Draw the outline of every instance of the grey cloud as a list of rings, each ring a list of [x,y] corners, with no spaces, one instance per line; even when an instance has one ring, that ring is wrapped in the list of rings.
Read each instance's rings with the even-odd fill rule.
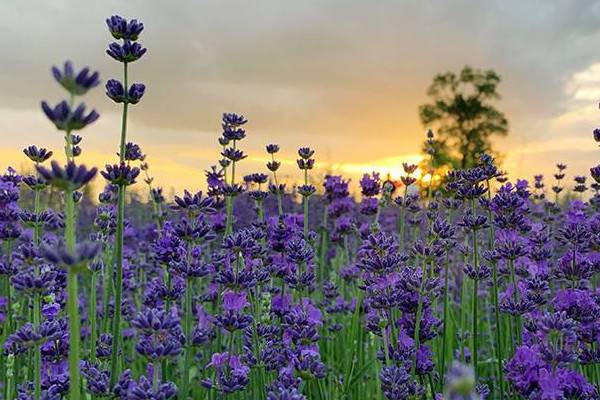
[[[339,161],[357,161],[418,152],[422,130],[417,117],[417,106],[425,100],[425,90],[435,72],[459,68],[465,64],[496,69],[504,78],[500,107],[508,113],[514,131],[507,143],[534,141],[539,135],[560,136],[564,132],[547,132],[548,125],[539,121],[564,113],[567,101],[563,86],[571,74],[596,61],[600,8],[599,1],[440,1],[409,1],[307,0],[294,2],[273,0],[197,1],[116,1],[36,0],[26,1],[8,0],[0,3],[0,23],[5,33],[0,38],[4,61],[0,76],[0,107],[38,108],[38,98],[58,99],[60,93],[48,76],[48,66],[71,56],[78,65],[89,64],[99,69],[105,79],[120,75],[119,66],[104,55],[103,49],[110,40],[102,23],[105,16],[115,13],[139,17],[148,26],[142,40],[149,50],[147,58],[132,66],[133,80],[149,83],[147,96],[131,116],[140,131],[140,142],[190,144],[204,147],[213,145],[221,111],[241,111],[250,118],[253,138],[251,149],[258,152],[270,137],[292,145],[304,142],[314,143]],[[98,90],[87,100],[105,114],[119,112]],[[346,145],[369,139],[366,146]]]

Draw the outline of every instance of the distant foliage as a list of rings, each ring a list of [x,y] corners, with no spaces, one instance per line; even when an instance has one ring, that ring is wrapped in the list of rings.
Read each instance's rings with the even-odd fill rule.
[[[502,78],[493,70],[478,70],[466,65],[459,73],[447,72],[435,76],[427,92],[432,102],[419,106],[419,114],[421,121],[426,127],[430,127],[436,131],[436,136],[434,164],[438,166],[450,164],[455,168],[469,168],[474,166],[479,155],[485,153],[493,153],[491,140],[493,136],[506,136],[508,132],[508,121],[504,114],[495,108],[494,101],[500,98],[497,88]]]

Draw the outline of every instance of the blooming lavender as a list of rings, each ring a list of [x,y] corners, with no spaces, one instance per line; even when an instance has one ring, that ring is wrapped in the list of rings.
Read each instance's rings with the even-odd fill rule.
[[[233,113],[222,114],[215,164],[205,170],[206,185],[169,195],[158,186],[147,154],[127,137],[128,111],[145,97],[146,85],[129,82],[129,65],[145,57],[146,49],[138,42],[145,27],[139,20],[113,16],[105,20],[112,42],[106,53],[123,66],[123,77],[105,82],[106,96],[123,109],[118,159],[99,170],[77,163],[82,152],[82,130],[97,120],[98,113],[74,101],[99,85],[99,74],[87,68],[76,71],[71,61],[51,71],[68,98],[55,106],[44,102],[41,109],[65,139],[64,157],[38,144],[22,149],[32,171],[22,176],[10,167],[0,177],[0,375],[2,399],[243,399],[276,400],[335,399],[598,399],[600,379],[600,167],[592,165],[587,175],[572,176],[564,163],[557,164],[553,179],[536,174],[531,181],[510,178],[489,153],[480,155],[473,168],[436,175],[436,140],[431,130],[427,135],[427,159],[419,165],[404,163],[399,182],[373,171],[355,183],[340,175],[326,174],[315,163],[315,148],[304,146],[297,149],[295,172],[284,176],[281,166],[288,162],[277,144],[266,145],[267,165],[241,176],[239,164],[250,156],[239,145],[249,136],[246,117]],[[89,186],[98,174],[105,179],[96,200],[89,196]],[[143,202],[130,187],[143,180],[149,201]],[[593,139],[600,142],[600,131],[594,129]]]
[[[117,103],[123,103],[118,165],[107,165],[102,175],[110,183],[118,187],[117,213],[114,260],[116,261],[113,286],[115,310],[114,308],[112,335],[113,339],[111,356],[110,383],[113,387],[122,368],[121,354],[122,350],[121,331],[123,276],[123,258],[125,215],[125,197],[126,187],[135,183],[136,178],[140,172],[139,168],[130,166],[133,157],[126,157],[131,151],[127,152],[127,121],[129,106],[137,104],[145,93],[146,85],[138,83],[129,84],[129,64],[138,60],[146,53],[146,49],[137,41],[144,27],[142,23],[135,20],[128,21],[123,17],[116,15],[105,20],[111,36],[122,42],[112,42],[106,51],[109,56],[123,65],[123,82],[111,78],[106,84],[106,93],[109,98]]]
[[[79,190],[91,181],[97,173],[95,168],[88,169],[82,165],[76,165],[75,158],[81,154],[81,137],[73,134],[98,120],[99,115],[95,110],[87,111],[84,102],[75,107],[75,97],[82,95],[99,84],[98,72],[92,72],[86,67],[76,74],[71,62],[67,61],[62,71],[55,67],[51,69],[56,80],[69,94],[69,101],[64,100],[54,107],[43,101],[42,110],[59,131],[65,131],[65,154],[67,163],[63,168],[56,160],[52,161],[50,170],[40,164],[48,154],[30,146],[25,153],[35,164],[37,176],[29,178],[29,186],[37,190],[43,190],[43,184],[48,184],[60,190],[64,199],[65,218],[64,235],[65,249],[53,259],[54,263],[67,268],[67,304],[69,320],[69,399],[74,400],[80,399],[80,322],[78,303],[79,292],[78,285],[78,274],[81,270],[81,265],[89,259],[82,253],[86,250],[76,245],[76,213],[75,204],[80,194]],[[41,398],[40,355],[36,350],[35,359],[34,396],[36,400]],[[39,298],[34,300],[34,321],[38,326],[41,322]],[[39,245],[39,230],[35,234],[35,243]],[[34,207],[34,212],[39,211],[39,204]],[[89,247],[89,255],[93,253]],[[36,214],[35,220],[39,220]]]

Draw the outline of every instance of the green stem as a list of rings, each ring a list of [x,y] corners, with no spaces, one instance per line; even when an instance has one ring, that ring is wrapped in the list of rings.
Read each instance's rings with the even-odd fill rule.
[[[2,382],[5,382],[4,388],[4,398],[9,398],[10,387],[8,383],[9,377],[9,369],[8,367],[9,355],[5,354],[0,354],[1,360],[0,365]],[[11,286],[8,275],[4,275],[0,278],[1,282],[2,295],[6,298],[6,310],[12,310],[11,295]],[[1,344],[3,347],[8,335],[12,332],[12,312],[7,312],[7,319],[2,328]],[[10,239],[4,242],[4,252],[6,255],[9,263],[12,262],[12,243]]]
[[[34,392],[35,400],[41,400],[41,370],[42,366],[41,361],[41,349],[40,344],[36,344],[34,351],[35,351],[34,358]],[[33,315],[33,322],[35,327],[39,328],[41,321],[40,300],[40,296],[39,292],[36,292],[33,301],[34,301],[33,308],[34,306]]]
[[[503,350],[500,318],[498,296],[498,289],[497,266],[495,261],[492,266],[492,280],[492,297],[494,309],[496,329],[495,328],[496,351],[498,374],[499,379],[498,384],[500,392],[500,399],[504,398],[503,366]]]
[[[519,301],[518,287],[515,270],[514,264],[514,260],[509,259],[508,262],[511,276],[511,280],[513,285],[513,301],[515,302],[515,306],[518,305]],[[515,315],[514,318],[517,337],[517,341],[518,345],[521,345],[522,339],[522,323],[520,315]]]
[[[274,170],[273,172],[273,176],[276,188],[277,188],[277,195],[278,215],[280,217],[284,216],[283,215],[282,198],[281,193],[279,190],[279,186],[276,172]],[[271,158],[274,163],[275,161],[274,154],[271,154]]]
[[[91,274],[90,287],[89,312],[91,336],[90,337],[90,343],[89,356],[92,363],[94,363],[96,358],[97,329],[97,319],[96,315],[97,303],[97,291],[96,284],[97,274],[94,270]]]
[[[230,196],[227,196],[226,201],[226,227],[225,234],[226,236],[232,233],[233,229],[233,215],[234,197]],[[236,162],[232,160],[231,169],[231,186],[235,185],[235,170]],[[236,149],[236,142],[237,141],[233,140],[233,148]]]
[[[384,347],[384,351],[386,363],[386,365],[389,365],[390,361],[389,352],[389,347],[387,337],[387,333],[385,328],[383,327],[381,327],[381,333]]]
[[[118,363],[121,340],[121,310],[123,278],[123,241],[125,197],[125,186],[120,184],[118,192],[118,209],[117,220],[116,243],[116,265],[114,291],[114,310],[112,332],[113,341],[111,355],[111,387],[115,384],[117,378],[120,373],[119,362]]]
[[[449,310],[449,258],[448,249],[446,249],[445,266],[444,298],[443,313],[443,331],[442,344],[440,372],[440,380],[443,387],[443,383],[444,384],[446,360],[446,356],[448,345],[448,330],[449,318],[448,316]]]
[[[119,154],[120,162],[124,162],[125,160],[126,137],[127,125],[128,103],[126,100],[123,104],[122,118],[121,125],[120,148]],[[126,93],[128,90],[128,64],[124,62],[124,78],[123,83]]]
[[[187,278],[187,285],[185,294],[184,323],[184,332],[186,340],[185,358],[184,360],[183,369],[181,372],[181,390],[180,394],[183,399],[187,398],[189,383],[189,376],[191,364],[191,360],[193,349],[191,340],[192,322],[192,302],[193,292],[192,288],[193,282],[191,278]]]
[[[114,266],[113,264],[114,260],[110,258],[110,252],[105,249],[103,253],[103,258],[105,261],[102,273],[102,280],[103,292],[102,297],[103,311],[102,332],[108,333],[110,329],[109,326],[109,304],[110,294],[113,283],[113,276]]]
[[[41,361],[41,348],[39,344],[36,344],[35,348],[33,372],[34,376],[34,396],[35,400],[41,400],[41,370],[42,366]],[[33,298],[33,323],[37,330],[41,323],[41,318],[40,293],[36,291]],[[36,189],[34,193],[34,214],[38,217],[40,213],[40,190]],[[35,245],[39,245],[40,237],[40,229],[41,227],[37,220],[33,230],[33,241]],[[36,265],[36,274],[39,274],[39,266]],[[36,166],[40,164],[37,162]]]
[[[69,337],[70,341],[69,354],[70,388],[70,400],[80,400],[80,373],[79,369],[80,347],[80,337],[78,305],[77,292],[78,294],[77,273],[69,269],[67,285],[68,289],[68,303],[69,325]]]
[[[37,218],[39,217],[40,211],[41,206],[40,205],[41,196],[40,195],[40,190],[36,189],[34,193],[34,213],[36,216],[36,222],[33,229],[33,241],[35,245],[39,245],[40,237],[41,236],[40,229],[41,227]]]
[[[328,222],[328,218],[327,207],[324,211],[323,222],[323,227],[321,228],[320,247],[319,252],[318,275],[318,280],[319,288],[322,288],[324,279],[326,275],[325,273],[326,263],[326,257],[328,249],[328,231],[327,226]]]
[[[69,358],[70,385],[69,394],[70,400],[79,400],[81,392],[80,372],[79,368],[80,356],[80,319],[78,307],[78,290],[77,273],[75,267],[70,267],[68,271],[67,282],[67,289],[68,295],[67,302],[67,306],[69,318],[69,343],[70,341],[68,360]],[[65,237],[67,249],[70,253],[74,253],[75,249],[75,206],[73,196],[73,191],[69,189],[65,191]]]
[[[116,241],[116,273],[114,279],[114,310],[112,336],[113,340],[111,354],[111,374],[110,379],[111,387],[113,387],[120,373],[119,358],[119,353],[122,339],[121,336],[122,291],[123,269],[123,244],[125,201],[125,197],[126,185],[120,184],[118,191],[118,207],[117,218]],[[127,125],[128,102],[123,102],[119,157],[121,162],[125,162],[125,156]],[[123,63],[124,69],[123,68],[124,77],[123,82],[126,92],[128,89],[128,63]]]
[[[304,196],[303,200],[304,222],[304,226],[303,224],[304,231],[303,231],[305,240],[308,240],[309,222],[308,218],[309,208],[309,196]],[[305,185],[308,185],[308,171],[306,168],[304,171],[304,181]]]
[[[233,201],[233,197],[229,196],[227,196],[225,200],[226,202],[226,223],[225,236],[226,236],[232,233],[233,225],[232,219],[233,217],[233,204],[232,206]]]
[[[478,377],[478,276],[476,276],[473,282],[472,314],[472,357],[476,381]],[[477,230],[473,228],[472,235],[473,257],[473,267],[476,274],[479,272],[479,267],[477,235]],[[476,209],[475,200],[472,200],[473,217],[475,217]]]
[[[421,320],[423,309],[423,293],[427,278],[427,265],[425,259],[422,262],[422,273],[420,286],[418,296],[419,294],[418,304],[416,313],[414,338],[415,348],[415,356],[413,361],[412,370],[412,375],[414,376],[416,372],[416,360],[417,354],[419,350],[420,344],[420,328]]]
[[[405,245],[404,241],[405,237],[405,209],[406,199],[408,191],[408,186],[405,185],[403,198],[402,199],[402,205],[400,206],[399,227],[399,239],[400,249],[404,251]]]
[[[153,367],[153,384],[152,382],[153,387],[153,391],[156,392],[158,390],[159,382],[160,378],[159,377],[160,372],[159,363],[154,363],[152,367]]]
[[[73,157],[72,135],[70,130],[67,130],[65,136],[65,153],[67,161],[68,162],[69,162],[73,161],[74,155]],[[71,111],[73,111],[75,96],[73,93],[70,93],[69,103],[69,107]]]

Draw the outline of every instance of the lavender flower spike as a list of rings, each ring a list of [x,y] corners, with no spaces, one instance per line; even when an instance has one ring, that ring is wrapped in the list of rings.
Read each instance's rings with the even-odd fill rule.
[[[62,101],[52,108],[47,102],[43,101],[41,104],[42,109],[45,114],[54,124],[58,130],[69,131],[80,130],[93,123],[99,118],[99,114],[94,110],[92,110],[86,114],[86,106],[83,102],[73,110],[66,101]]]
[[[136,41],[143,30],[144,29],[144,25],[136,19],[133,19],[129,21],[122,17],[117,15],[114,15],[106,19],[106,23],[110,33],[117,40],[121,39],[133,41]]]
[[[91,72],[88,66],[84,68],[76,75],[71,61],[66,61],[62,70],[55,66],[52,67],[52,73],[57,82],[70,93],[74,95],[84,95],[89,90],[95,87],[100,83],[98,71]]]

